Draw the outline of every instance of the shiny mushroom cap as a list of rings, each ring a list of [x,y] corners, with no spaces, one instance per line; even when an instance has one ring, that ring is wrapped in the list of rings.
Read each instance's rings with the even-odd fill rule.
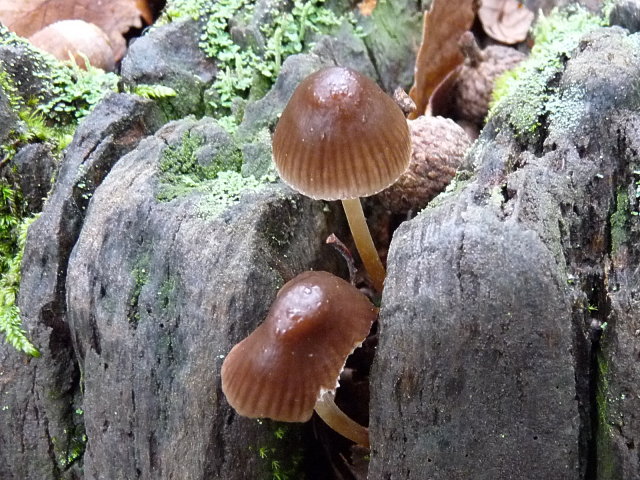
[[[283,181],[296,190],[312,198],[330,200],[346,199],[372,195],[391,185],[406,169],[409,163],[411,144],[406,120],[398,105],[369,78],[351,69],[340,67],[331,67],[316,72],[304,79],[296,89],[282,114],[273,137],[273,153],[277,169]]]
[[[347,357],[362,343],[368,334],[377,312],[366,296],[346,281],[327,272],[306,272],[297,276],[282,287],[265,320],[251,335],[233,347],[222,365],[222,389],[230,405],[241,415],[254,418],[269,418],[280,421],[305,422],[311,417],[317,400],[326,392],[335,390]]]

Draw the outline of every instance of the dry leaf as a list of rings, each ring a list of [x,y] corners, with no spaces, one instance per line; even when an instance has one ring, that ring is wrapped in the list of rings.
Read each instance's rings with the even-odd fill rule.
[[[424,17],[422,41],[416,60],[414,84],[409,92],[416,104],[417,110],[408,118],[416,118],[425,113],[431,94],[450,72],[463,62],[463,57],[458,45],[458,39],[465,32],[471,28],[475,17],[476,4],[474,0],[433,0],[430,10],[424,13]]]
[[[364,16],[370,16],[375,8],[377,3],[377,0],[363,0],[356,6],[358,6],[360,13]]]
[[[148,0],[136,0],[136,5],[143,19],[147,25],[151,25],[154,19],[151,5],[150,5]]]
[[[525,40],[534,17],[534,13],[517,0],[482,0],[482,4],[478,12],[478,16],[486,33],[495,40],[508,44],[514,44]]]
[[[46,26],[60,20],[79,19],[97,25],[108,35],[116,59],[121,59],[127,46],[123,34],[133,27],[142,28],[141,12],[138,8],[136,0],[0,0],[0,22],[19,35],[29,37]]]

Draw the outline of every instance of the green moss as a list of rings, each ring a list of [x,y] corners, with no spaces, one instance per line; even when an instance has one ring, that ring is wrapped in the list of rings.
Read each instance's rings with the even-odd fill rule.
[[[251,190],[255,191],[261,189],[266,181],[275,180],[271,178],[256,179],[253,175],[244,176],[240,173],[242,165],[242,154],[234,145],[222,149],[204,166],[198,159],[198,151],[204,144],[204,140],[197,135],[188,132],[183,135],[182,141],[178,145],[165,147],[159,167],[159,188],[156,197],[159,201],[170,201],[183,196],[196,193],[200,195],[197,210],[200,215],[207,218],[214,217],[238,201],[242,193]]]
[[[555,77],[561,73],[565,62],[578,44],[580,38],[586,33],[606,24],[604,19],[576,6],[560,10],[554,9],[549,17],[542,16],[534,28],[535,44],[528,59],[515,69],[504,74],[496,82],[489,118],[500,115],[505,117],[518,136],[534,139],[543,120],[549,114],[564,118],[570,122],[574,116],[570,115],[570,109],[578,103],[581,97],[581,91],[566,92],[563,98],[559,98],[556,88],[551,86]],[[562,112],[557,114],[558,107],[562,107]]]
[[[275,1],[270,21],[260,25],[260,32],[267,43],[262,49],[255,45],[237,45],[231,36],[229,24],[235,18],[247,24],[253,11],[253,4],[248,0],[222,0],[211,6],[200,46],[206,54],[218,62],[218,74],[213,86],[218,97],[215,102],[214,109],[230,109],[236,97],[248,97],[252,85],[257,84],[263,94],[276,77],[285,58],[290,55],[300,53],[305,50],[306,35],[310,32],[328,32],[341,23],[340,19],[328,9],[321,7],[325,0],[294,1],[291,11],[286,11]]]
[[[270,4],[270,8],[256,25],[251,23],[255,7],[253,0],[221,0],[214,2],[199,0],[169,0],[161,23],[187,17],[200,20],[203,25],[200,48],[217,63],[218,73],[210,93],[210,110],[218,116],[228,115],[237,99],[259,98],[266,93],[274,81],[285,58],[290,55],[307,51],[313,44],[311,39],[314,33],[331,33],[344,21],[354,21],[352,15],[347,18],[339,16],[324,6],[325,0],[294,0],[290,2],[275,0]],[[247,27],[241,44],[237,43],[231,32],[231,26]]]
[[[131,273],[134,283],[133,289],[129,305],[129,311],[128,318],[130,323],[135,326],[137,325],[140,319],[139,300],[143,287],[149,282],[149,271],[150,257],[148,253],[140,256],[136,261]]]
[[[5,341],[18,350],[35,357],[40,357],[40,352],[28,339],[22,325],[19,309],[16,303],[20,281],[20,269],[26,241],[27,230],[36,217],[20,218],[21,213],[19,205],[20,201],[19,197],[6,183],[0,182],[0,199],[2,203],[0,207],[0,270],[2,274],[0,278],[0,335],[4,337]]]
[[[74,65],[62,64],[53,57],[36,49],[27,41],[0,25],[0,46],[12,48],[17,52],[16,57],[8,57],[0,62],[0,86],[18,120],[16,127],[0,147],[0,162],[9,161],[22,146],[31,142],[47,142],[51,147],[52,152],[59,155],[70,142],[79,121],[86,116],[107,93],[116,89],[117,76],[92,67],[85,71]],[[6,179],[0,179],[0,274],[0,334],[17,349],[36,357],[40,353],[27,339],[23,330],[16,301],[20,278],[20,268],[27,227],[34,219],[28,217],[17,185],[9,184]],[[29,85],[22,85],[20,75],[30,76]],[[20,71],[23,67],[28,68],[28,72]]]
[[[630,211],[630,203],[628,194],[626,189],[622,187],[618,189],[616,196],[616,204],[614,213],[610,217],[611,245],[611,251],[612,255],[615,255],[626,241],[628,236],[628,223],[631,212]]]
[[[301,469],[304,456],[303,451],[297,439],[298,435],[294,435],[289,425],[278,422],[258,420],[261,425],[265,425],[270,431],[267,444],[255,448],[249,447],[250,451],[255,452],[261,460],[263,464],[265,473],[265,479],[276,480],[304,480],[305,476]]]
[[[202,217],[209,218],[215,217],[234,204],[238,203],[243,193],[250,191],[258,191],[265,187],[265,181],[259,180],[252,176],[244,177],[240,173],[232,171],[221,172],[215,180],[204,183],[199,191],[203,193],[198,208],[198,212]],[[272,181],[275,179],[267,179]]]
[[[132,89],[132,93],[144,98],[155,99],[161,99],[173,97],[177,96],[177,92],[172,88],[161,85],[155,84],[138,84]]]
[[[613,449],[613,435],[610,423],[609,378],[609,367],[608,362],[601,351],[597,357],[597,363],[598,369],[596,393],[597,423],[596,430],[596,443],[598,474],[598,479],[615,479],[615,457]]]
[[[175,303],[178,296],[178,282],[176,278],[166,278],[162,283],[158,292],[158,302],[162,310],[173,312],[175,309]]]
[[[174,183],[182,181],[184,176],[188,176],[192,182],[198,183],[217,178],[220,172],[227,171],[239,172],[242,165],[242,154],[236,147],[223,148],[208,164],[202,165],[197,156],[197,152],[205,143],[203,138],[187,131],[178,145],[166,147],[163,152],[159,167],[163,181],[167,183]]]
[[[89,67],[86,71],[81,69],[76,65],[53,64],[49,72],[38,73],[46,83],[49,95],[44,102],[37,105],[36,112],[60,125],[77,125],[78,121],[87,116],[104,96],[108,93],[117,90],[118,77],[112,73],[107,73],[97,68]]]
[[[208,0],[168,0],[160,18],[155,23],[156,26],[161,26],[170,22],[186,19],[198,20],[203,12],[205,11],[205,7]]]
[[[84,424],[81,418],[83,414],[82,410],[77,409],[74,411],[73,426],[63,430],[66,441],[62,442],[56,437],[52,437],[51,442],[52,442],[58,466],[62,471],[66,470],[73,464],[80,460],[83,456],[86,448],[87,438],[85,431]]]
[[[19,145],[36,140],[50,143],[54,153],[59,153],[68,145],[79,121],[90,113],[97,103],[108,93],[116,90],[118,78],[115,74],[106,72],[89,66],[86,71],[73,64],[63,64],[47,53],[39,51],[28,42],[0,25],[0,45],[17,48],[28,55],[35,83],[30,88],[40,82],[39,90],[32,96],[26,97],[21,93],[20,82],[13,72],[13,63],[7,64],[0,62],[0,86],[9,99],[11,107],[22,122],[8,144],[0,147],[0,154],[11,158]]]

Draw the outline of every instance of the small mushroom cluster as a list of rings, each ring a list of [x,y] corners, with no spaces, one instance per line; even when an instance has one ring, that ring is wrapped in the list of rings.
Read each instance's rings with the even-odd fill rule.
[[[332,400],[347,358],[366,338],[377,315],[377,310],[365,295],[349,283],[327,272],[304,272],[288,282],[279,292],[265,321],[248,337],[235,346],[227,356],[222,367],[222,388],[229,402],[239,414],[255,418],[264,417],[282,421],[301,422],[309,420],[314,410],[331,428],[360,445],[368,446],[368,430],[345,415]],[[294,189],[314,199],[341,200],[360,256],[378,292],[382,290],[385,272],[366,223],[359,197],[372,195],[388,187],[406,170],[410,160],[411,142],[407,122],[399,106],[370,79],[348,68],[332,67],[314,73],[301,82],[293,94],[281,117],[273,137],[273,155],[281,178]]]
[[[283,112],[273,136],[273,154],[276,166],[282,180],[297,191],[314,199],[341,200],[357,250],[376,290],[382,292],[385,272],[365,219],[359,197],[381,193],[400,178],[400,188],[384,191],[381,200],[394,209],[415,208],[415,198],[407,204],[403,191],[425,202],[444,188],[455,172],[459,162],[438,157],[431,146],[444,139],[455,145],[454,151],[444,153],[461,160],[468,143],[465,132],[452,122],[441,119],[416,120],[410,127],[399,105],[383,92],[372,80],[348,68],[330,67],[314,73],[300,83]],[[347,358],[366,338],[377,315],[377,310],[365,295],[351,284],[327,272],[304,272],[288,282],[279,292],[265,321],[250,335],[231,349],[222,366],[222,388],[231,406],[242,416],[292,422],[308,421],[314,410],[331,428],[360,445],[368,446],[368,430],[345,415],[332,400]],[[443,133],[452,126],[458,129],[453,139]],[[417,182],[419,195],[411,190]]]

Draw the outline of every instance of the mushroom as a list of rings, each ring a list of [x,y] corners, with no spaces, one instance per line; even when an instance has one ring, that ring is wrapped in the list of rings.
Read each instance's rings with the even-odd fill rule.
[[[407,122],[399,106],[370,79],[351,69],[340,67],[329,67],[316,72],[304,79],[296,89],[281,116],[273,136],[273,153],[276,167],[283,181],[296,190],[314,199],[341,200],[343,205],[356,247],[376,289],[381,292],[385,276],[385,272],[366,223],[359,197],[373,195],[390,186],[408,168],[411,144]]]
[[[348,417],[334,404],[333,395],[338,386],[339,377],[347,358],[365,340],[378,311],[363,293],[344,280],[327,272],[311,271],[296,276],[282,287],[265,320],[253,333],[233,347],[223,362],[221,374],[223,391],[230,405],[241,415],[253,418],[267,418],[287,422],[307,422],[315,411],[335,431],[361,445],[368,446],[368,430]]]

